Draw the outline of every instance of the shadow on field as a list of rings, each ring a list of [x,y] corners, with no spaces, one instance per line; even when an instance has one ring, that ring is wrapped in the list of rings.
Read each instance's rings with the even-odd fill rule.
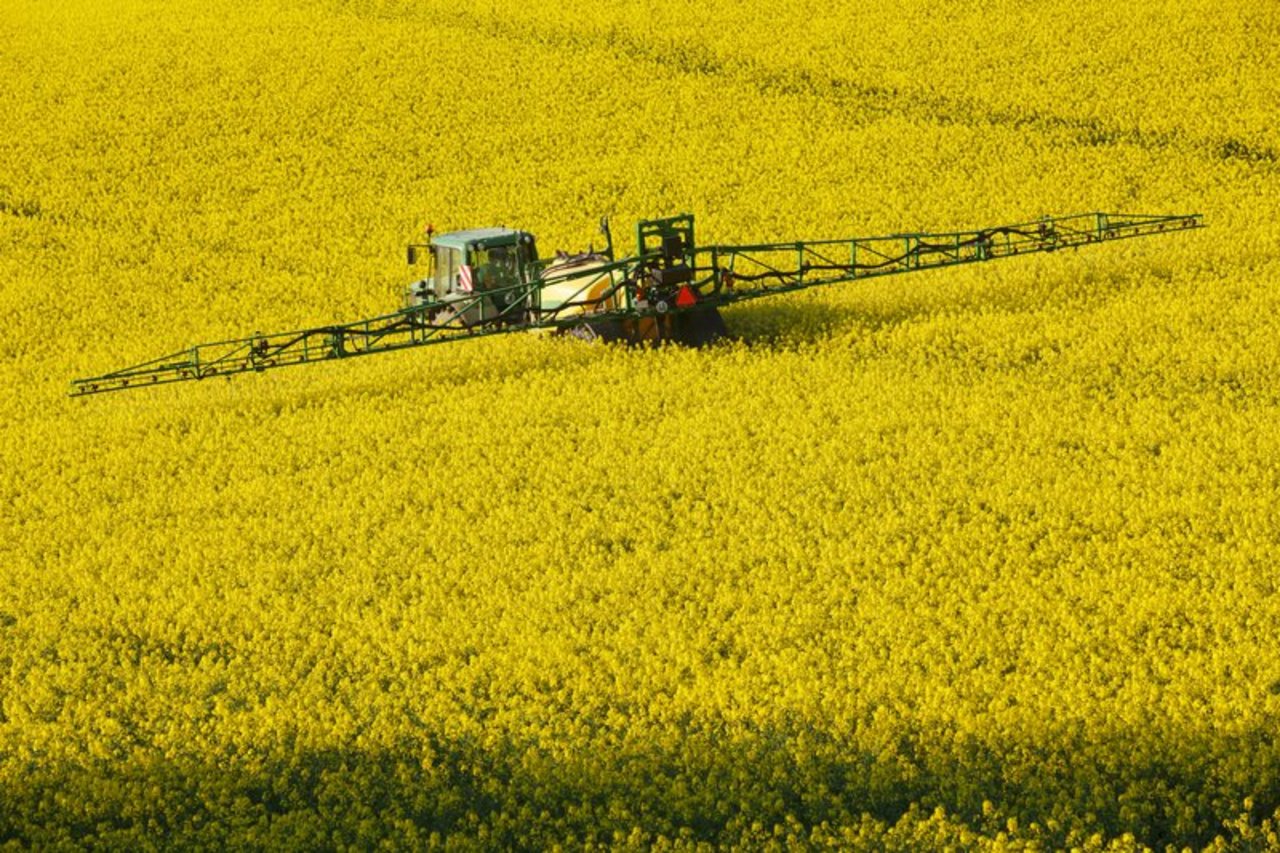
[[[884,832],[895,824],[925,821],[936,806],[945,807],[952,825],[995,837],[1016,816],[1020,827],[1012,836],[1058,847],[1080,840],[1083,833],[1132,834],[1146,845],[1201,845],[1226,832],[1223,821],[1239,816],[1245,795],[1255,797],[1255,814],[1269,814],[1280,800],[1280,770],[1272,731],[1235,736],[1202,734],[1180,739],[1165,757],[1147,756],[1127,742],[1020,744],[927,750],[908,737],[884,744],[876,754],[850,749],[822,732],[797,727],[787,730],[738,726],[661,740],[604,734],[568,753],[555,744],[520,743],[486,735],[487,746],[420,733],[395,750],[348,748],[287,751],[279,748],[203,760],[166,760],[135,752],[135,758],[88,767],[31,767],[25,776],[9,775],[0,792],[0,841],[40,847],[58,844],[134,847],[144,840],[166,846],[327,848],[339,845],[418,845],[435,838],[491,847],[543,848],[555,843],[653,842],[661,836],[722,844],[764,842],[778,826],[798,835],[863,827],[868,814]]]
[[[1165,286],[1170,271],[1157,255],[1140,265],[1106,265],[1096,262],[1104,259],[1087,251],[1077,261],[1075,252],[1066,254],[1067,262],[1055,268],[1046,256],[1026,259],[1040,265],[1021,273],[1013,266],[1001,265],[999,277],[983,275],[962,285],[947,279],[952,270],[941,269],[903,278],[891,277],[847,282],[803,292],[768,297],[728,306],[723,312],[730,335],[746,343],[816,343],[834,336],[869,335],[922,320],[1001,316],[1068,310],[1075,314],[1099,310],[1152,284],[1153,280]],[[1174,298],[1166,290],[1155,298]]]
[[[788,300],[784,297],[727,308],[724,314],[730,337],[747,344],[808,344],[817,343],[833,336],[852,333],[871,334],[928,315],[931,309],[907,304],[889,309],[863,308],[810,301]]]

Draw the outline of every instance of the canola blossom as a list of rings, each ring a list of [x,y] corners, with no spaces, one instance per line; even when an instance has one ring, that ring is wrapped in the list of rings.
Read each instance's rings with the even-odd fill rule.
[[[259,4],[8,0],[0,10],[0,805],[0,845],[47,847],[831,847],[839,849],[1266,849],[1280,844],[1279,380],[1280,178],[1280,8],[1239,0],[1219,4],[749,2],[447,3],[442,0],[272,0]],[[1204,213],[1208,230],[775,296],[724,311],[733,340],[702,350],[607,346],[518,334],[305,368],[70,400],[67,382],[203,341],[373,316],[395,308],[407,278],[402,247],[422,232],[503,224],[536,232],[543,250],[586,248],[603,213],[619,224],[691,210],[705,242],[754,242],[953,229],[1089,209]]]

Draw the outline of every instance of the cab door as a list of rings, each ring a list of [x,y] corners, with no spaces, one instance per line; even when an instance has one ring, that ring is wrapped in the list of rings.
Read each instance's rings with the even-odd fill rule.
[[[461,252],[453,248],[437,245],[434,249],[434,267],[433,274],[436,294],[442,297],[460,292],[460,278],[462,263]]]

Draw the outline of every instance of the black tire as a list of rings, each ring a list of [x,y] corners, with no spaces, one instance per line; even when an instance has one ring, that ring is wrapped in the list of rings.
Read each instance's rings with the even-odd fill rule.
[[[674,319],[673,339],[683,345],[695,347],[706,346],[729,334],[722,317],[716,308],[710,308],[679,314]]]
[[[618,320],[584,320],[565,329],[563,333],[582,341],[590,343],[599,341],[607,343],[622,339],[624,333]]]

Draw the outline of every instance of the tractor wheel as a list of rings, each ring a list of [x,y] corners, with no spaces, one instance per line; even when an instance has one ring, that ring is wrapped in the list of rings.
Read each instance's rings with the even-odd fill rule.
[[[714,307],[675,315],[672,339],[685,346],[702,347],[710,344],[723,337],[727,336],[728,332],[722,317]]]
[[[623,335],[619,320],[599,320],[595,321],[585,320],[570,326],[564,330],[564,334],[585,342],[611,342],[621,339]]]

